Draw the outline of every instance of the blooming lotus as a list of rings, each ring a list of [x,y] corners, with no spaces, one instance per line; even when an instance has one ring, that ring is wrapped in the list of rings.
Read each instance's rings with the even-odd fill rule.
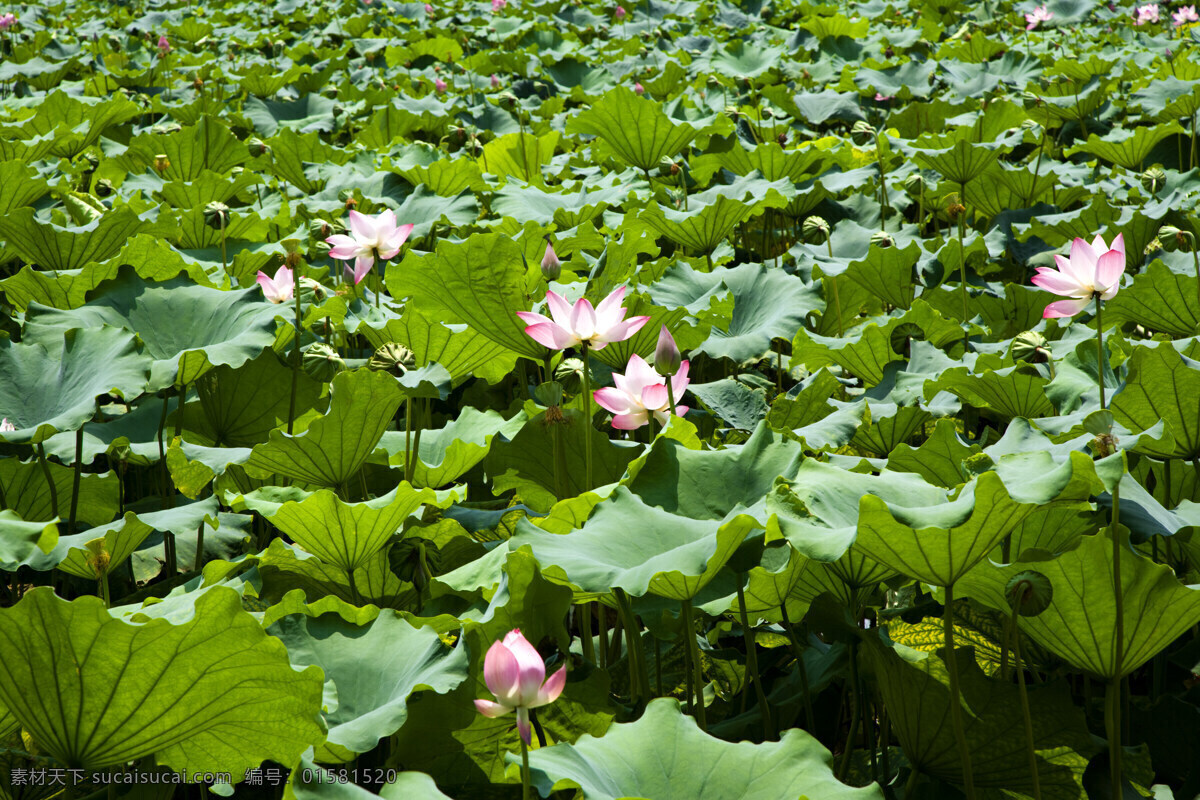
[[[649,319],[648,315],[624,319],[626,311],[621,304],[626,287],[619,287],[594,308],[586,298],[581,298],[573,306],[563,297],[552,291],[547,291],[546,300],[552,317],[533,312],[517,312],[517,316],[528,324],[524,332],[538,342],[553,350],[560,350],[586,343],[591,350],[602,350],[607,344],[631,338]]]
[[[284,303],[289,301],[293,298],[294,286],[294,277],[291,269],[286,266],[281,266],[276,272],[273,278],[262,271],[258,271],[256,280],[262,289],[265,298],[273,303]]]
[[[1044,311],[1044,318],[1069,317],[1083,310],[1093,298],[1110,299],[1118,293],[1120,278],[1126,268],[1126,255],[1123,235],[1119,234],[1112,242],[1111,247],[1106,246],[1102,237],[1097,235],[1091,244],[1080,238],[1073,239],[1070,256],[1055,255],[1058,270],[1045,267],[1039,268],[1032,280],[1034,284],[1055,294],[1071,298],[1049,304]]]
[[[1172,13],[1172,18],[1174,26],[1178,27],[1187,23],[1200,22],[1200,15],[1197,14],[1195,5],[1181,7],[1178,11]]]
[[[447,87],[447,82],[440,77],[437,77],[434,82],[435,90],[439,93],[444,93]]]
[[[330,256],[336,259],[355,260],[353,275],[355,284],[360,283],[373,266],[376,257],[384,261],[395,256],[414,228],[413,224],[398,225],[394,212],[389,209],[375,216],[366,215],[354,210],[349,211],[351,235],[335,234],[324,240],[331,245]]]
[[[1160,12],[1158,3],[1141,6],[1136,9],[1136,14],[1134,24],[1138,26],[1150,23],[1156,23],[1160,21]]]
[[[492,9],[493,13],[498,13],[505,8],[507,4],[507,0],[492,0]]]
[[[0,31],[7,31],[11,26],[15,24],[16,20],[15,16],[11,13],[0,15]]]
[[[613,373],[614,387],[599,388],[595,393],[596,403],[614,414],[613,427],[620,430],[633,430],[647,424],[652,414],[664,426],[668,419],[669,396],[665,378],[635,353],[629,360],[625,374]],[[689,361],[684,360],[670,380],[674,398],[680,398],[690,382],[688,377]],[[677,416],[683,416],[688,410],[687,406],[677,405],[672,412]]]
[[[516,709],[518,731],[525,745],[531,744],[529,710],[553,703],[564,689],[566,677],[565,665],[546,680],[544,661],[538,652],[525,638],[518,629],[513,629],[501,640],[494,642],[485,655],[484,676],[487,687],[496,698],[496,702],[480,699],[474,701],[477,710],[485,716],[495,719]]]
[[[0,419],[0,433],[9,432],[13,432],[17,430],[14,424],[10,422],[7,418],[2,418],[4,419]]]
[[[1025,19],[1027,23],[1027,30],[1033,30],[1042,22],[1048,21],[1053,18],[1053,12],[1049,11],[1046,5],[1035,7],[1033,11],[1025,14]]]

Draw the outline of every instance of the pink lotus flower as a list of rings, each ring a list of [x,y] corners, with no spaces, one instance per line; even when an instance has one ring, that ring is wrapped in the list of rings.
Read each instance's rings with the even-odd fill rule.
[[[7,418],[2,418],[4,419],[0,419],[0,433],[8,432],[12,432],[16,431],[15,425],[7,420]]]
[[[495,89],[499,88],[500,84],[499,78],[493,73],[490,79],[491,88]]]
[[[434,15],[435,11],[434,7],[431,4],[427,3],[424,6],[425,13],[430,16]]]
[[[1033,30],[1042,22],[1048,21],[1054,17],[1053,13],[1049,11],[1046,5],[1035,7],[1033,11],[1025,14],[1025,19],[1027,23],[1026,30]]]
[[[492,0],[492,9],[493,13],[498,13],[504,9],[507,4],[507,0]]]
[[[10,27],[16,23],[16,17],[11,13],[7,13],[3,15],[0,15],[0,31],[7,31]]]
[[[1138,7],[1136,10],[1136,16],[1134,22],[1135,26],[1139,26],[1150,23],[1158,23],[1160,20],[1160,12],[1158,3],[1154,3]]]
[[[496,698],[496,702],[480,699],[474,701],[477,710],[486,717],[497,718],[516,709],[518,731],[526,745],[531,744],[531,729],[528,710],[547,705],[555,701],[564,689],[566,678],[565,665],[546,680],[545,664],[541,656],[517,628],[507,634],[503,640],[494,642],[486,654],[484,664],[485,684]]]
[[[1172,13],[1173,25],[1177,27],[1192,22],[1200,22],[1200,15],[1197,14],[1195,5],[1181,7],[1178,11]]]
[[[607,387],[597,390],[594,394],[596,402],[602,407],[614,414],[612,426],[620,430],[634,430],[648,423],[651,414],[662,424],[666,424],[668,417],[669,396],[664,377],[635,353],[629,360],[625,374],[613,373],[615,388]],[[689,361],[683,360],[670,382],[675,399],[680,398],[690,382],[688,377]],[[676,405],[674,415],[683,416],[688,410],[688,406]]]
[[[355,284],[360,283],[373,266],[376,257],[384,261],[395,256],[414,228],[413,224],[398,225],[393,211],[388,209],[373,217],[350,209],[349,216],[351,235],[337,234],[328,237],[325,241],[331,245],[330,256],[336,259],[356,259],[353,274]]]
[[[258,271],[256,280],[262,289],[265,298],[273,303],[284,303],[293,299],[294,283],[294,277],[291,269],[286,266],[280,266],[273,279],[262,271]]]
[[[547,246],[542,260],[540,264],[541,271],[548,281],[557,279],[561,272],[561,262],[554,250],[551,243],[547,240]]]
[[[440,77],[437,77],[434,82],[435,90],[439,93],[444,93],[447,87],[447,83]]]
[[[635,82],[633,89],[637,95],[642,95],[644,92],[644,88],[640,82]]]
[[[876,102],[884,102],[892,100],[896,96],[885,95],[881,93],[877,92],[874,98]]]
[[[172,48],[166,35],[161,35],[157,43],[157,47],[161,55],[165,55],[170,52]]]
[[[1085,309],[1094,297],[1107,300],[1115,296],[1119,289],[1120,279],[1126,268],[1126,253],[1122,233],[1113,240],[1111,248],[1106,246],[1101,236],[1097,235],[1090,245],[1082,238],[1074,239],[1069,258],[1056,254],[1057,270],[1046,267],[1040,267],[1031,281],[1036,285],[1053,293],[1070,299],[1049,303],[1044,312],[1044,318],[1070,317]]]
[[[621,20],[626,16],[627,12],[622,6],[618,6],[614,12],[616,19]]]
[[[552,291],[547,292],[546,299],[552,318],[533,312],[517,312],[517,316],[529,324],[524,330],[531,338],[553,350],[561,350],[588,342],[589,349],[600,350],[610,343],[625,340],[631,337],[649,320],[649,316],[639,316],[624,320],[625,310],[621,303],[626,290],[623,286],[614,291],[595,308],[586,298],[580,298],[573,307],[563,297]]]
[[[671,335],[666,325],[663,325],[660,330],[660,335],[656,347],[654,358],[654,369],[664,375],[675,375],[681,367],[681,354],[675,341]]]

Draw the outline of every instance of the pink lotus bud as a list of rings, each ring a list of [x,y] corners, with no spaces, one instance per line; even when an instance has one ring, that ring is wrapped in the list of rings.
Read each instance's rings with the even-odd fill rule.
[[[496,89],[500,87],[500,81],[497,76],[493,73],[490,78],[491,88]]]
[[[556,280],[561,273],[561,263],[554,250],[551,243],[547,240],[547,246],[540,266],[543,274],[547,281]]]
[[[478,699],[474,701],[477,710],[486,717],[495,718],[516,711],[518,732],[525,744],[531,743],[532,733],[528,710],[547,705],[555,701],[564,690],[566,678],[566,666],[561,668],[547,679],[545,675],[545,663],[536,649],[521,633],[519,629],[513,629],[501,640],[495,641],[485,655],[483,672],[488,690],[496,697],[496,701]]]
[[[425,11],[427,15],[431,16],[435,13],[434,8],[431,4],[426,3],[424,7]]]
[[[663,325],[661,329],[655,352],[654,369],[664,376],[674,375],[679,369],[681,362],[681,354],[667,327]]]
[[[626,10],[622,6],[618,6],[615,10],[615,16],[618,20],[622,20],[626,15]]]
[[[161,35],[158,40],[157,47],[161,54],[165,55],[171,50],[171,46],[166,35]]]
[[[492,0],[492,9],[493,13],[498,13],[505,8],[507,4],[507,0]]]
[[[635,82],[633,89],[638,96],[644,94],[644,88],[640,82]]]
[[[16,17],[11,13],[7,13],[3,15],[0,15],[0,31],[7,31],[10,27],[16,23]]]
[[[435,79],[434,84],[435,88],[438,93],[444,93],[447,87],[447,83],[440,77]]]

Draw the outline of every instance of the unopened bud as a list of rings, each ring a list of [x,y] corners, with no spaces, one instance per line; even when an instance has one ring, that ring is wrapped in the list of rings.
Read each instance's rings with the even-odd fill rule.
[[[270,148],[264,141],[257,137],[252,137],[247,142],[247,148],[252,157],[258,157],[270,152]]]
[[[555,280],[561,275],[561,264],[560,260],[555,252],[551,243],[547,241],[546,249],[540,265],[541,271],[547,282]]]
[[[654,356],[654,367],[661,375],[672,376],[677,373],[681,365],[681,354],[667,327],[664,324],[661,328]]]

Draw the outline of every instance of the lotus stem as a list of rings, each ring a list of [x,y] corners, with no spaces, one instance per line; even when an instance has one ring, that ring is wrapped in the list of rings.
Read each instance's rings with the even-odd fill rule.
[[[97,580],[99,591],[106,608],[111,608],[111,598],[108,577],[108,572],[106,568],[101,573]]]
[[[588,491],[594,488],[593,481],[592,440],[592,428],[593,420],[591,406],[590,342],[585,340],[582,344],[583,364],[583,374],[584,414],[585,418],[584,439],[585,463],[585,481],[584,490]]]
[[[803,658],[803,650],[793,627],[788,617],[785,600],[781,605],[781,616],[783,626],[789,637],[799,673],[804,694],[804,702],[806,721],[806,730],[811,733],[815,730],[815,718],[811,701],[807,671]]]
[[[295,339],[292,354],[292,375],[290,391],[287,431],[288,435],[293,434],[298,386],[298,378],[301,367],[301,354],[300,350],[302,329],[300,290],[300,269],[298,263],[293,270],[293,293],[295,309]]]
[[[354,575],[354,569],[352,567],[347,570],[348,583],[353,602],[355,606],[361,606],[361,597],[359,593]]]
[[[628,646],[628,659],[630,672],[631,694],[641,705],[648,702],[650,692],[647,665],[641,637],[637,627],[636,617],[633,611],[631,601],[627,593],[619,587],[614,587],[614,592],[625,627]]]
[[[606,612],[603,603],[597,601],[597,613],[598,631],[599,639],[598,643],[599,649],[599,666],[603,669],[607,669],[608,663],[608,638]]]
[[[226,249],[226,212],[222,212],[218,215],[220,222],[220,246],[222,258],[223,270],[227,272],[228,268]]]
[[[851,720],[841,761],[837,771],[838,780],[844,781],[854,749],[854,743],[857,736],[862,714],[862,700],[860,696],[858,676],[857,657],[857,642],[852,640],[849,646]]]
[[[1022,708],[1026,742],[1030,773],[1033,784],[1033,800],[1041,800],[1040,779],[1038,771],[1034,737],[1031,713],[1027,693],[1023,666],[1021,662],[1020,641],[1020,632],[1018,623],[1020,603],[1016,603],[1013,608],[1011,619],[1013,642],[1013,658],[1016,669],[1020,697]]]
[[[744,574],[737,577],[737,592],[740,622],[747,651],[747,665],[753,682],[764,730],[764,741],[774,738],[774,727],[759,671],[756,648],[755,633],[750,625],[746,608],[743,582]]]
[[[703,688],[703,672],[700,659],[699,649],[696,639],[692,601],[688,597],[683,602],[685,644],[691,652],[697,704],[695,709],[698,726],[702,731],[706,731],[706,711]]]
[[[963,208],[959,211],[957,228],[960,260],[960,284],[963,306],[963,316],[964,336],[963,340],[964,354],[969,352],[970,319],[969,308],[969,299],[967,287],[967,268],[965,256],[964,240],[966,220],[965,199],[965,181],[963,187],[963,197],[964,201]]]
[[[76,432],[75,457],[72,494],[69,518],[69,528],[74,534],[76,525],[78,502],[79,498],[82,474],[83,448],[83,429],[82,424]]]
[[[566,480],[565,452],[560,423],[554,420],[551,424],[551,432],[553,452],[553,464],[556,494],[559,500],[565,499],[570,495]]]
[[[412,407],[414,402],[414,398],[410,397],[406,399],[405,408],[406,427],[405,444],[405,480],[411,485],[413,472],[411,439],[412,435]]]
[[[843,320],[836,276],[828,275],[824,278],[830,282],[835,306],[836,318],[839,338],[844,336]],[[834,258],[831,241],[831,229],[827,234],[826,242],[828,255],[831,260]]]
[[[1102,322],[1102,305],[1100,297],[1098,293],[1095,298],[1096,306],[1097,340],[1097,354],[1098,358],[1097,369],[1097,376],[1101,410],[1106,409],[1104,378],[1103,372],[1104,362],[1104,356]]]
[[[684,601],[681,611],[681,643],[684,649],[685,694],[686,700],[686,710],[689,715],[694,715],[693,696],[693,671],[691,646],[687,639],[688,631],[688,624],[690,620],[690,612],[689,601]]]
[[[655,649],[655,670],[656,696],[660,697],[664,695],[662,672],[662,641],[656,636],[654,637]]]
[[[523,737],[519,735],[522,761],[522,796],[523,800],[530,800],[531,796],[530,775],[530,770],[528,752],[528,747]]]
[[[1124,618],[1123,589],[1120,558],[1121,554],[1121,538],[1119,528],[1119,484],[1112,490],[1113,508],[1110,529],[1113,545],[1113,583],[1116,618],[1114,644],[1114,662],[1111,679],[1106,690],[1106,730],[1109,740],[1110,769],[1113,797],[1119,797],[1122,785],[1121,714],[1121,678],[1123,670],[1124,644]]]
[[[595,664],[596,660],[595,647],[592,630],[591,609],[590,604],[581,604],[576,606],[576,611],[580,621],[580,631],[582,642],[582,650],[585,661]]]
[[[964,792],[968,800],[975,800],[975,793],[969,748],[966,738],[963,715],[957,663],[955,657],[953,619],[953,583],[945,586],[945,609],[943,617],[945,646],[944,650],[950,685],[950,697],[952,722],[958,746],[963,773]]]
[[[375,273],[375,278],[378,284],[374,293],[375,307],[380,309],[380,296],[382,292],[384,283],[382,275],[380,271],[380,263],[378,251],[374,253],[374,262],[372,271]]]
[[[202,519],[198,527],[196,547],[195,555],[193,565],[193,570],[199,573],[202,569],[204,564],[203,556],[204,550],[204,534],[205,524]]]
[[[57,491],[57,487],[51,475],[42,442],[37,442],[37,448],[38,458],[45,479],[48,485],[51,499],[52,512],[55,517],[60,517]]]

